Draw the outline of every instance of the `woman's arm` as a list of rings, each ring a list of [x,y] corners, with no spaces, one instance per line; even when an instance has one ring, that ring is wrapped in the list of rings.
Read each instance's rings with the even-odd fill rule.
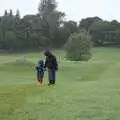
[[[45,57],[44,64],[44,68],[46,69],[48,62],[48,57]]]

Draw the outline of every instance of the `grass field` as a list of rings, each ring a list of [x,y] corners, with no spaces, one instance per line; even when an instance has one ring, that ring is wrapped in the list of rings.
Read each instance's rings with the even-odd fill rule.
[[[36,74],[34,68],[35,64],[38,60],[43,58],[42,53],[10,54],[0,54],[0,120],[120,120],[120,102],[119,104],[120,98],[120,49],[114,48],[95,48],[91,51],[93,52],[93,57],[90,61],[86,62],[71,62],[64,60],[64,51],[54,51],[58,57],[59,63],[60,68],[57,74],[57,85],[49,87],[45,86],[42,88],[36,88]],[[44,84],[48,83],[47,78],[47,72],[45,77]],[[24,62],[25,63],[20,62],[23,57],[28,61]]]

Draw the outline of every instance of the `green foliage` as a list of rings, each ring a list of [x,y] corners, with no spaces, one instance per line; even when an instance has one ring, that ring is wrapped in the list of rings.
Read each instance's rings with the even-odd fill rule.
[[[66,44],[65,43],[65,47],[67,54],[67,58],[71,60],[78,61],[84,61],[89,60],[91,56],[91,52],[90,52],[92,45],[91,38],[88,33],[74,33],[74,34],[70,36]]]
[[[70,20],[68,21],[65,20],[65,13],[57,10],[57,4],[56,0],[41,0],[41,1],[38,8],[38,13],[33,15],[26,15],[22,18],[21,19],[19,10],[17,10],[15,15],[12,13],[15,13],[11,10],[7,11],[6,9],[3,16],[0,16],[0,49],[7,49],[5,50],[14,49],[12,50],[37,49],[43,47],[48,48],[46,47],[60,48],[64,45],[71,34],[86,31],[90,33],[91,38],[95,45],[99,46],[107,44],[111,44],[113,46],[114,44],[119,45],[120,45],[120,24],[118,21],[114,20],[110,22],[102,20],[101,18],[97,17],[89,17],[81,20],[79,24],[75,21]]]
[[[61,12],[56,10],[57,4],[55,0],[42,0],[39,6],[39,15],[41,19],[41,29],[43,38],[49,39],[48,43],[45,45],[48,45],[49,43],[49,45],[54,47],[58,47],[63,45],[63,41],[61,36],[62,36],[60,28],[61,23],[63,22],[63,17],[64,19],[65,14]]]
[[[86,29],[84,30],[89,31],[89,29],[92,25],[93,23],[98,21],[102,21],[103,20],[98,17],[89,17],[85,19],[83,19],[81,20],[79,26],[80,29]]]
[[[56,0],[41,0],[38,10],[39,11],[39,15],[42,16],[40,17],[44,19],[45,16],[50,14],[51,12],[55,11],[56,7],[57,7]]]
[[[20,19],[20,13],[19,9],[17,9],[16,13],[15,17],[16,15],[16,18]]]
[[[17,45],[19,43],[15,43],[18,41],[16,41],[16,37],[13,31],[7,31],[6,34],[5,40],[6,44],[6,48],[11,48],[12,49],[13,48],[14,49]]]
[[[65,43],[67,39],[68,39],[70,35],[76,32],[78,32],[79,28],[78,30],[77,22],[73,21],[65,21],[64,20],[63,25],[61,28],[62,35],[63,39],[62,37],[63,41],[63,43]]]
[[[94,18],[90,18],[82,19],[79,26],[80,30],[82,29],[85,30],[89,31],[89,32],[92,37],[92,39],[95,44],[95,45],[99,46],[107,44],[116,45],[114,44],[119,45],[120,45],[120,36],[118,35],[120,31],[120,23],[115,20],[111,21],[112,22],[104,21],[101,19],[97,17],[92,17]]]
[[[0,17],[0,48],[9,50],[10,49],[18,50],[25,49],[37,49],[44,46],[44,47],[48,47],[50,46],[55,47],[59,47],[63,45],[64,44],[63,40],[64,41],[62,33],[61,27],[60,27],[63,22],[63,21],[65,14],[62,12],[56,10],[57,4],[55,0],[42,0],[39,6],[39,13],[35,15],[25,15],[21,20],[19,10],[17,10],[15,15],[14,16],[12,11],[11,9],[8,13],[6,9],[4,15],[5,16]]]

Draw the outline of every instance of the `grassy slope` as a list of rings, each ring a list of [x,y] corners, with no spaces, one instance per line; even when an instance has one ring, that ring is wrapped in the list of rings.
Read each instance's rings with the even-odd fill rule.
[[[36,85],[35,77],[34,64],[39,58],[43,58],[42,54],[36,53],[30,54],[8,55],[4,55],[0,56],[0,120],[119,120],[120,116],[120,103],[119,105],[120,97],[120,84],[119,80],[120,76],[119,72],[120,70],[120,59],[119,52],[120,54],[120,49],[106,48],[98,48],[93,50],[93,58],[88,62],[69,62],[64,60],[64,54],[60,51],[56,51],[56,55],[57,54],[60,61],[60,69],[58,73],[57,82],[57,86],[47,87],[41,88],[43,89],[36,88],[35,83]],[[27,64],[15,63],[16,60],[22,57],[25,56],[29,62]],[[47,83],[47,77],[45,77],[45,83]]]

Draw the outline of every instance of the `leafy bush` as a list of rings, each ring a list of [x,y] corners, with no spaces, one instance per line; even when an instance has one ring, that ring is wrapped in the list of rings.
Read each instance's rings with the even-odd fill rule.
[[[68,59],[70,60],[77,61],[86,61],[90,59],[91,57],[91,52],[90,52],[92,45],[92,43],[90,35],[88,33],[82,32],[84,33],[75,33],[70,36],[65,45],[65,49],[67,54],[66,54]]]

